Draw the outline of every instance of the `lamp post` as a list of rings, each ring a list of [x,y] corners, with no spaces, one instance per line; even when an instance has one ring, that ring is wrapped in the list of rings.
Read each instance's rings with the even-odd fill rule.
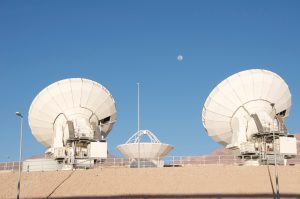
[[[17,115],[20,119],[20,139],[19,152],[20,150],[19,159],[19,170],[18,177],[17,192],[17,199],[21,198],[20,197],[20,184],[21,174],[21,170],[22,154],[22,137],[23,121],[23,117],[21,113],[20,112],[16,112],[16,117]]]

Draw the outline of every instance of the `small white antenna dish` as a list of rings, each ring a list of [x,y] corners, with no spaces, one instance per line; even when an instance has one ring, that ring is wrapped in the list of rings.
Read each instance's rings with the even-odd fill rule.
[[[267,145],[266,142],[274,142],[269,140],[270,132],[276,132],[276,140],[280,137],[287,137],[287,130],[284,124],[284,120],[289,114],[291,106],[291,94],[287,84],[280,76],[270,71],[264,70],[254,69],[240,72],[229,77],[215,87],[208,97],[204,105],[202,113],[202,119],[203,125],[207,133],[217,142],[224,145],[228,148],[240,150],[241,154],[246,155],[252,155],[251,158],[255,155],[259,155],[266,156],[261,152],[270,150],[271,146],[274,153],[276,147]],[[258,162],[262,163],[267,161],[265,156]],[[294,154],[294,149],[288,154]]]
[[[98,159],[107,157],[107,146],[104,138],[108,135],[114,124],[116,116],[115,102],[112,96],[105,87],[94,81],[81,78],[72,78],[56,82],[43,89],[35,98],[30,106],[28,119],[30,127],[35,138],[43,145],[48,148],[47,152],[51,154],[56,159],[67,164],[78,165],[82,162],[86,161],[90,164],[89,160],[93,162]]]
[[[140,130],[140,83],[137,83],[138,111],[138,131],[128,139],[126,143],[120,145],[116,148],[127,158],[131,158],[131,167],[139,167],[137,168],[144,167],[154,167],[163,166],[164,163],[161,159],[165,157],[174,147],[168,144],[161,143],[157,137],[149,130]],[[141,142],[143,137],[148,137],[150,142]]]
[[[174,147],[168,144],[161,143],[157,137],[151,131],[147,130],[141,130],[137,132],[133,135],[133,136],[129,138],[125,144],[120,144],[122,145],[117,146],[117,148],[126,158],[130,158],[131,160],[131,167],[156,167],[163,166],[163,162],[161,159],[168,155],[168,154]],[[141,141],[143,137],[147,137],[149,140],[149,142]]]

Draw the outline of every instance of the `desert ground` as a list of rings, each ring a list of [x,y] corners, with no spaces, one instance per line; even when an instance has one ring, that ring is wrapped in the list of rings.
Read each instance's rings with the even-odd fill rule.
[[[218,199],[239,198],[274,198],[275,186],[275,166],[237,166],[207,165],[205,166],[192,166],[169,168],[100,168],[88,170],[64,171],[34,172],[23,172],[21,180],[21,198],[54,198],[58,199],[67,198],[214,198]],[[279,189],[281,198],[300,198],[300,166],[278,166],[279,180]],[[17,172],[0,172],[0,198],[16,198]]]

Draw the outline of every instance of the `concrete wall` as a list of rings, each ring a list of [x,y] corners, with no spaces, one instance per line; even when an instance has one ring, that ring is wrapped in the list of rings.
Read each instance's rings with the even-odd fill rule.
[[[273,189],[275,189],[274,166],[259,166],[255,167],[247,166],[220,166],[209,165],[205,166],[194,166],[178,168],[151,168],[141,169],[119,168],[100,168],[93,170],[61,171],[37,172],[22,173],[21,194],[21,198],[128,198],[219,198],[273,198]],[[278,167],[281,198],[300,198],[300,166]],[[17,177],[17,173],[9,172],[2,172],[0,175],[0,198],[15,198],[16,194]]]

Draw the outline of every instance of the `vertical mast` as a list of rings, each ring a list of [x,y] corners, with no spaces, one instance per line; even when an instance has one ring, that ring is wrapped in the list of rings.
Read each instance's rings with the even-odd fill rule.
[[[137,90],[138,94],[137,92],[138,96],[137,95],[138,98],[138,133],[140,130],[140,93],[139,89],[140,83],[137,83]]]
[[[138,99],[138,135],[137,133],[138,137],[138,168],[140,168],[140,134],[139,136],[140,130],[140,97],[139,88],[140,84],[138,82],[137,85],[137,90],[138,94],[137,92],[138,96],[137,95]]]

